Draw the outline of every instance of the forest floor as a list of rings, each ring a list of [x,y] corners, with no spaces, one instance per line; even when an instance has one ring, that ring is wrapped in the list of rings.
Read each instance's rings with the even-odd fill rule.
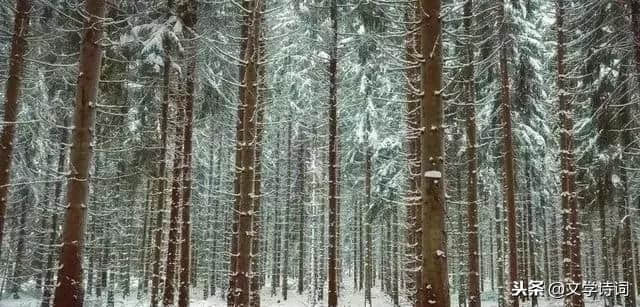
[[[280,292],[275,296],[271,296],[271,287],[264,287],[261,292],[261,306],[266,307],[309,307],[314,306],[309,298],[309,293],[298,294],[295,290],[289,292],[289,296],[286,301],[282,300]],[[35,296],[35,293],[25,293],[21,294],[22,298],[18,299],[9,298],[7,293],[0,300],[0,307],[40,307],[40,298]],[[365,307],[364,300],[364,291],[354,291],[352,285],[348,284],[339,299],[339,306],[344,307]],[[226,302],[220,295],[212,296],[204,300],[202,297],[203,289],[195,288],[192,293],[191,307],[227,307]],[[138,299],[135,297],[136,289],[132,289],[132,295],[125,299],[120,294],[116,295],[114,307],[145,307],[149,305],[149,298],[145,297]],[[379,286],[372,288],[372,307],[394,307],[390,297],[380,291]],[[101,307],[106,306],[106,295],[100,299],[94,296],[88,296],[85,301],[85,307]],[[495,298],[495,293],[490,291],[483,293],[482,307],[497,307],[497,302]],[[539,307],[563,307],[563,300],[559,299],[553,299],[541,298],[539,302]],[[585,307],[598,307],[602,306],[602,300],[587,299],[585,303]],[[452,293],[451,306],[457,306],[457,293]],[[322,307],[326,306],[326,294],[325,301],[316,303],[315,307]],[[401,301],[400,307],[409,307],[409,304]],[[525,307],[530,306],[530,302],[524,302],[519,305]],[[295,284],[292,279],[291,286]]]

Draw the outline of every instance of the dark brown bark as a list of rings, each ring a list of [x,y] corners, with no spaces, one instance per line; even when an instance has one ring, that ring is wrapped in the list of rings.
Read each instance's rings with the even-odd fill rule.
[[[365,264],[365,307],[368,301],[370,307],[372,306],[372,299],[371,290],[373,286],[374,279],[373,272],[373,267],[374,263],[373,258],[372,229],[371,225],[373,217],[369,209],[371,206],[371,191],[372,185],[371,181],[372,177],[372,157],[371,148],[369,142],[369,137],[370,125],[369,116],[367,113],[366,122],[365,155],[365,178],[364,182],[365,186],[365,203],[366,207],[364,220],[365,224],[366,249]]]
[[[505,301],[504,264],[504,255],[503,251],[504,245],[504,227],[503,229],[504,221],[504,209],[500,202],[496,198],[494,205],[496,240],[496,257],[497,261],[496,266],[497,267],[496,278],[498,298],[498,307],[505,307]]]
[[[421,77],[423,94],[421,104],[422,111],[421,124],[422,131],[421,140],[421,168],[422,180],[421,184],[422,198],[422,255],[423,259],[421,288],[423,297],[422,306],[439,306],[446,307],[450,306],[450,302],[448,278],[445,221],[446,214],[443,171],[444,159],[444,140],[442,88],[442,62],[441,53],[442,49],[441,28],[441,0],[420,0],[420,9],[422,13],[421,32],[421,49],[423,54],[422,71]]]
[[[77,83],[74,111],[72,137],[72,143],[70,153],[70,166],[71,172],[68,178],[66,208],[62,238],[62,243],[57,282],[59,284],[55,291],[54,307],[83,307],[84,297],[82,263],[84,243],[85,224],[89,191],[90,176],[89,172],[90,164],[93,159],[93,137],[95,122],[97,90],[102,57],[101,43],[105,5],[105,0],[94,0],[85,2],[85,13],[87,17],[84,24],[85,30],[79,58],[79,73]]]
[[[260,31],[260,10],[261,6],[259,1],[253,0],[248,5],[250,15],[248,32],[244,55],[244,69],[242,103],[244,108],[242,122],[243,129],[240,173],[238,175],[240,201],[237,238],[238,242],[238,250],[236,266],[234,273],[234,286],[236,290],[233,306],[249,306],[250,299],[251,258],[251,244],[253,237],[252,231],[253,209],[253,196],[254,192],[256,125],[254,118],[257,105],[257,90],[256,86],[257,80],[258,46]]]
[[[304,256],[305,258],[304,249],[304,242],[306,238],[304,237],[305,219],[305,201],[304,197],[305,193],[305,150],[304,143],[301,141],[298,158],[298,183],[297,194],[299,198],[298,210],[298,279],[297,290],[298,294],[302,294],[304,287]]]
[[[512,130],[511,107],[508,62],[508,49],[510,45],[507,29],[507,25],[505,13],[505,0],[501,0],[498,9],[498,18],[500,25],[499,35],[500,49],[500,57],[499,61],[501,80],[500,110],[501,114],[500,118],[502,127],[504,187],[504,196],[507,212],[507,225],[509,257],[508,256],[509,270],[509,286],[518,280],[518,262],[516,212],[516,182],[515,175],[516,171]],[[509,307],[518,307],[520,302],[513,296],[509,295]]]
[[[401,241],[399,235],[398,214],[398,210],[395,206],[392,208],[393,234],[393,240],[391,241],[392,247],[392,259],[393,271],[391,295],[393,302],[396,307],[400,306],[399,301],[399,270],[400,266],[399,261],[399,250],[398,246]]]
[[[262,63],[265,59],[265,55],[264,32],[261,32],[258,44],[259,48],[258,69],[257,108],[256,138],[255,149],[255,161],[254,198],[253,203],[254,219],[252,224],[254,236],[252,243],[252,255],[254,256],[252,266],[253,275],[251,279],[251,301],[250,303],[252,307],[260,307],[261,272],[263,272],[260,267],[261,259],[266,258],[266,254],[255,252],[259,250],[263,240],[262,231],[263,227],[260,217],[262,213],[262,209],[261,205],[262,199],[262,155],[264,128],[266,125],[265,120],[266,96],[266,66]],[[264,21],[262,12],[264,12],[264,0],[261,3],[260,23]]]
[[[331,37],[330,46],[329,71],[329,124],[329,143],[328,152],[329,162],[328,166],[329,180],[329,228],[328,279],[328,307],[337,307],[338,303],[338,244],[339,222],[338,214],[339,210],[338,205],[338,176],[339,172],[338,157],[338,145],[339,141],[337,128],[338,124],[337,109],[337,48],[338,26],[337,15],[338,13],[337,0],[332,0],[330,6]]]
[[[180,94],[173,99],[176,105],[175,132],[175,137],[171,193],[171,205],[170,209],[168,238],[167,255],[165,265],[165,277],[163,301],[163,306],[171,306],[175,301],[175,282],[178,265],[177,260],[177,254],[179,243],[179,227],[182,184],[182,165],[184,162],[183,151],[182,153],[184,134],[184,102]]]
[[[271,283],[271,296],[275,296],[277,292],[277,288],[280,283],[280,270],[281,240],[282,236],[281,231],[282,227],[281,222],[281,209],[277,204],[274,209],[275,213],[274,219],[273,242],[273,249]],[[280,156],[280,132],[276,131],[276,145],[275,160],[276,158],[275,166],[276,164],[275,170],[276,174],[275,181],[274,201],[279,201],[280,183],[280,167],[281,163]]]
[[[576,198],[575,175],[576,170],[573,158],[573,112],[571,101],[567,95],[565,60],[564,4],[562,0],[556,1],[557,53],[557,76],[558,99],[560,114],[560,122],[562,126],[560,138],[561,156],[562,208],[565,221],[563,231],[563,269],[565,281],[570,281],[579,285],[582,281],[580,262],[579,218],[578,207]],[[565,300],[565,306],[580,307],[584,306],[584,300],[582,295],[566,295]]]
[[[408,258],[406,264],[407,277],[408,299],[417,306],[421,305],[422,297],[420,289],[421,281],[421,262],[422,256],[421,223],[420,176],[421,171],[420,164],[420,95],[420,67],[419,60],[420,54],[419,33],[416,20],[416,4],[408,3],[406,15],[406,20],[408,27],[405,37],[406,59],[408,63],[406,68],[407,86],[407,155],[409,174],[409,184],[407,194],[407,232]]]
[[[623,215],[621,218],[622,227],[621,240],[623,280],[629,284],[629,293],[624,298],[624,307],[636,307],[636,286],[634,280],[633,238],[632,227],[634,217],[631,213],[631,207],[629,193],[629,179],[627,170],[630,168],[626,161],[633,161],[633,158],[625,151],[633,146],[633,137],[627,128],[632,122],[630,111],[629,100],[627,85],[624,80],[628,77],[627,70],[624,61],[620,70],[619,81],[622,95],[620,101],[621,109],[618,114],[619,117],[618,124],[620,131],[620,144],[623,151],[618,162],[619,166],[620,179],[622,187],[621,192],[621,212]]]
[[[191,224],[190,215],[191,211],[192,177],[192,143],[193,127],[194,95],[196,64],[197,55],[195,37],[195,29],[197,21],[197,2],[194,0],[183,0],[177,7],[179,16],[185,27],[185,43],[188,52],[186,78],[183,91],[184,97],[184,114],[185,118],[184,129],[184,135],[182,173],[183,178],[182,187],[181,212],[182,213],[181,228],[181,240],[178,307],[186,307],[189,305],[190,284],[192,270],[191,257],[192,250],[191,241]]]
[[[166,174],[167,154],[168,107],[169,107],[171,76],[171,60],[168,39],[163,42],[164,51],[163,76],[163,94],[160,118],[160,146],[158,158],[158,167],[155,175],[158,182],[156,213],[154,234],[153,253],[151,300],[151,307],[157,307],[159,302],[160,277],[160,266],[162,245],[163,229],[163,220],[165,204],[165,198],[167,182]]]
[[[143,203],[143,214],[142,241],[140,245],[140,257],[139,264],[141,271],[142,279],[138,281],[137,299],[142,298],[142,292],[146,293],[147,291],[149,276],[149,271],[147,263],[148,245],[150,237],[149,224],[151,218],[149,213],[152,206],[152,197],[154,186],[154,181],[152,178],[146,180],[146,189],[145,191],[146,197]]]
[[[477,191],[478,180],[477,175],[476,134],[475,109],[474,57],[474,52],[475,48],[471,39],[474,35],[472,27],[473,15],[472,11],[473,5],[473,0],[467,0],[464,6],[464,24],[467,40],[465,48],[466,60],[464,69],[465,71],[464,90],[466,101],[466,124],[468,171],[467,176],[467,199],[468,205],[467,209],[468,225],[468,251],[469,255],[468,274],[468,285],[469,307],[481,307],[480,292],[480,276],[479,272],[480,268],[479,255],[478,230],[478,214]]]
[[[227,306],[232,307],[235,301],[236,288],[235,285],[235,273],[237,265],[238,245],[238,233],[240,202],[240,176],[239,171],[242,165],[242,152],[243,148],[240,146],[243,141],[244,133],[243,121],[244,115],[244,88],[239,86],[238,98],[239,104],[237,112],[236,125],[235,163],[234,186],[234,200],[232,230],[230,246],[230,254],[229,271],[230,273],[227,294]],[[251,14],[245,12],[250,9],[251,0],[243,0],[242,3],[243,10],[245,11],[242,20],[240,33],[242,38],[248,38],[242,40],[240,44],[240,59],[244,59],[248,41],[249,26]],[[239,82],[242,83],[245,75],[245,65],[239,65]]]
[[[528,173],[527,192],[526,203],[527,217],[526,224],[528,243],[528,255],[530,275],[530,280],[541,280],[538,276],[536,269],[536,259],[535,255],[536,245],[535,247],[536,238],[535,227],[533,223],[533,206],[531,194],[533,190],[533,186],[532,182],[534,174],[529,163],[527,163]],[[538,306],[538,296],[531,296],[531,306],[534,307]]]
[[[6,208],[9,198],[9,183],[11,176],[11,167],[13,156],[14,140],[17,116],[19,111],[19,99],[24,69],[24,56],[27,46],[26,38],[29,28],[29,16],[32,4],[30,0],[18,0],[16,3],[16,8],[13,33],[11,45],[8,76],[5,93],[4,114],[2,130],[0,137],[0,243],[2,240],[5,221]],[[2,252],[2,248],[0,245],[0,256]]]
[[[291,160],[292,152],[291,144],[292,138],[292,124],[291,111],[289,108],[289,114],[287,132],[287,179],[286,186],[287,192],[283,225],[283,254],[281,267],[280,269],[282,273],[282,296],[284,300],[287,300],[288,288],[289,258],[290,232],[289,228],[290,222],[291,192],[291,170],[292,158]]]
[[[52,292],[54,290],[53,277],[53,270],[50,269],[53,267],[56,253],[56,249],[53,247],[56,243],[58,236],[57,232],[58,226],[58,215],[56,210],[52,210],[51,223],[49,237],[49,246],[47,256],[47,270],[44,278],[43,297],[42,295],[41,307],[50,307]],[[66,127],[68,123],[65,119],[63,126],[64,126],[61,130],[57,166],[57,173],[60,174],[64,173],[66,164],[66,144],[68,141],[68,131]],[[60,180],[55,183],[53,199],[51,205],[53,207],[60,202],[59,201],[62,191],[62,180]]]

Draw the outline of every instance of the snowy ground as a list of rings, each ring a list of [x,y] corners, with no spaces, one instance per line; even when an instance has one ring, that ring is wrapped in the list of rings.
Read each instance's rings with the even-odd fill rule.
[[[272,297],[270,294],[270,288],[267,287],[262,290],[261,297],[261,302],[263,307],[309,307],[314,306],[310,300],[307,292],[300,296],[294,291],[289,291],[289,297],[287,301],[283,301],[280,295]],[[350,285],[346,285],[339,300],[339,305],[343,307],[365,307],[364,302],[364,291],[358,292],[351,289]],[[202,299],[202,289],[194,289],[192,293],[192,302],[189,306],[196,307],[227,307],[226,303],[219,295],[206,299]],[[0,307],[40,307],[40,299],[33,296],[29,296],[29,293],[23,293],[21,299],[17,300],[4,297],[0,301]],[[149,298],[139,299],[135,298],[135,288],[132,292],[134,295],[123,301],[122,295],[116,295],[115,307],[145,307],[149,305]],[[393,307],[391,299],[380,291],[379,287],[372,288],[372,307]],[[484,292],[482,306],[485,307],[497,307],[497,303],[495,297],[495,293]],[[562,300],[542,298],[539,303],[539,307],[563,307]],[[106,302],[97,300],[96,297],[90,296],[85,302],[85,307],[102,307],[106,306]],[[602,307],[602,302],[587,298],[585,307]],[[457,294],[452,293],[451,307],[457,307]],[[326,306],[326,294],[325,301],[316,303],[315,307],[322,307]],[[401,307],[411,306],[405,302],[401,302]],[[524,307],[531,306],[529,302],[520,304]]]

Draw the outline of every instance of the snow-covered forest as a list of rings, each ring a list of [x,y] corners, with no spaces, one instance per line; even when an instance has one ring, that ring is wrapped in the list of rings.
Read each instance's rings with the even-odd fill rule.
[[[321,306],[429,307],[614,306],[635,307],[640,277],[640,0],[4,0],[0,0],[0,68],[2,115],[0,142],[0,307],[224,306],[228,307]],[[553,284],[564,291],[552,293]]]

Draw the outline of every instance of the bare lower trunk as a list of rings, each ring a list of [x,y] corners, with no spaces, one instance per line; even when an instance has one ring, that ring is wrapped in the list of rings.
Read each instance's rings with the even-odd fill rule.
[[[473,0],[468,0],[464,6],[464,21],[465,31],[468,36],[465,51],[466,57],[464,89],[466,100],[466,124],[468,171],[467,175],[468,179],[467,186],[467,199],[468,205],[467,209],[468,223],[468,255],[469,259],[468,278],[468,285],[469,307],[481,307],[480,292],[480,270],[479,251],[478,234],[477,173],[476,138],[475,105],[474,60],[474,49],[473,42],[469,40],[473,37],[472,21],[473,15],[472,11],[473,5]]]
[[[422,208],[420,200],[420,175],[421,171],[420,164],[420,98],[419,94],[420,88],[420,70],[419,57],[420,51],[419,32],[416,28],[416,4],[408,3],[406,15],[406,20],[408,27],[405,39],[406,57],[408,63],[406,69],[407,81],[407,155],[409,174],[409,185],[407,195],[407,252],[408,258],[406,263],[408,299],[417,306],[421,306],[422,297],[420,289],[421,282],[422,248],[421,232]]]
[[[90,176],[89,172],[90,164],[93,159],[93,137],[95,122],[97,88],[102,58],[101,44],[103,21],[105,13],[105,0],[95,0],[85,2],[85,13],[87,17],[84,26],[85,32],[80,52],[79,69],[74,110],[72,142],[70,153],[70,173],[67,186],[67,197],[60,258],[60,267],[57,280],[59,284],[55,291],[54,307],[82,307],[84,302],[83,274],[82,265],[86,214],[89,192]]]
[[[154,235],[153,252],[151,299],[151,307],[157,307],[159,300],[161,256],[163,231],[163,221],[165,202],[165,192],[167,184],[166,174],[167,154],[167,142],[168,112],[170,92],[170,71],[171,61],[168,50],[169,46],[166,40],[163,45],[164,47],[163,88],[163,96],[160,119],[160,149],[158,159],[158,169],[156,170],[157,188],[158,186]]]
[[[501,95],[500,102],[503,145],[504,198],[507,211],[507,231],[509,273],[509,286],[518,281],[518,271],[516,209],[516,182],[515,175],[516,171],[512,130],[510,91],[508,65],[508,50],[510,43],[508,40],[507,25],[504,0],[501,0],[498,7],[498,11],[500,26],[500,55]],[[509,307],[519,307],[519,301],[513,296],[509,295]]]
[[[29,25],[29,15],[31,12],[31,0],[17,0],[16,7],[13,35],[11,45],[8,78],[6,86],[2,132],[0,138],[0,242],[2,242],[6,208],[9,198],[9,183],[11,176],[10,171],[13,157],[14,139],[18,109],[18,99],[20,95],[21,86],[24,67],[24,56],[27,46],[26,37],[28,33]],[[2,246],[0,246],[0,257],[2,252]]]
[[[580,259],[579,218],[578,207],[576,198],[575,177],[576,170],[573,159],[573,112],[571,101],[567,95],[565,60],[564,5],[563,0],[556,1],[557,47],[557,84],[559,99],[560,121],[562,128],[560,137],[561,159],[562,204],[564,221],[563,236],[563,269],[565,281],[581,285],[582,280],[580,264]],[[583,296],[575,294],[565,296],[565,306],[580,307],[584,306]],[[579,294],[582,289],[578,286]]]
[[[179,15],[187,29],[185,32],[185,43],[188,43],[190,49],[187,67],[187,73],[183,91],[185,108],[184,111],[185,120],[184,127],[184,136],[182,174],[183,178],[182,187],[181,211],[182,215],[181,226],[181,232],[179,286],[178,306],[185,307],[189,306],[191,267],[191,226],[190,215],[191,207],[192,157],[192,141],[193,127],[194,95],[196,64],[196,59],[195,28],[197,20],[197,5],[195,0],[183,0],[178,6]]]
[[[422,113],[421,122],[422,133],[421,138],[421,168],[422,180],[421,184],[422,198],[422,283],[420,287],[422,288],[423,306],[450,306],[450,302],[448,278],[445,221],[446,211],[445,206],[444,179],[442,175],[444,162],[444,138],[442,90],[442,63],[441,52],[442,48],[441,29],[441,4],[439,0],[420,0],[420,9],[423,13],[421,27],[421,49],[423,54],[422,71],[422,86],[423,94],[421,104]]]
[[[177,254],[179,243],[178,230],[179,232],[179,215],[181,199],[182,167],[184,160],[182,149],[183,148],[184,130],[183,122],[184,118],[184,107],[182,98],[178,95],[175,100],[176,105],[175,137],[174,154],[172,176],[171,201],[167,254],[165,265],[165,277],[163,303],[166,306],[171,306],[175,300],[175,284],[176,270],[178,267],[177,258]]]
[[[337,133],[338,120],[337,103],[337,42],[338,31],[337,27],[338,23],[337,18],[337,0],[332,0],[330,10],[331,30],[331,34],[329,66],[329,124],[329,145],[328,149],[329,161],[328,167],[329,179],[329,226],[328,281],[328,307],[337,307],[338,303],[338,235],[339,231],[338,204],[338,180],[339,169],[337,153],[339,140]]]
[[[253,238],[252,229],[252,218],[254,188],[255,162],[256,123],[255,119],[257,103],[257,91],[256,87],[257,79],[258,45],[260,30],[260,1],[254,0],[248,3],[249,13],[249,26],[244,55],[244,69],[242,103],[244,108],[243,112],[242,123],[241,163],[240,172],[237,179],[239,184],[239,213],[237,238],[238,242],[237,260],[233,278],[233,283],[236,291],[233,306],[249,306],[251,300],[250,296],[251,260],[252,262],[251,243]]]

